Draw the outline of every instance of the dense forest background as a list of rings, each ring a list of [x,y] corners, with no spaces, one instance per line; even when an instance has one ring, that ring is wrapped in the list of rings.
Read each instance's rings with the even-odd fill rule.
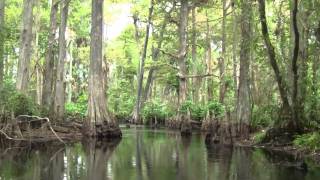
[[[208,130],[217,120],[222,127],[232,123],[236,136],[248,137],[249,133],[272,127],[299,132],[313,132],[306,135],[309,140],[320,135],[315,132],[320,126],[319,80],[320,56],[320,2],[316,0],[301,1],[269,0],[248,1],[244,0],[180,0],[176,1],[156,0],[100,0],[96,1],[82,0],[0,0],[0,117],[2,121],[10,117],[25,114],[48,116],[55,122],[71,121],[75,119],[97,119],[97,114],[92,114],[93,104],[98,104],[101,114],[100,119],[110,119],[114,122],[127,122],[152,125],[160,124],[179,129],[187,134],[192,126],[200,123],[203,130]],[[101,21],[102,31],[93,31]],[[99,45],[100,39],[104,44]]]

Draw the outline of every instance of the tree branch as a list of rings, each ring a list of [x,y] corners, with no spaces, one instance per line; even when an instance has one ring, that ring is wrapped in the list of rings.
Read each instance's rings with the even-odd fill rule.
[[[178,77],[181,78],[185,78],[183,79],[190,78],[202,78],[211,77],[215,77],[219,78],[219,76],[213,74],[209,74],[195,75],[190,75],[182,76],[181,74],[177,74]]]

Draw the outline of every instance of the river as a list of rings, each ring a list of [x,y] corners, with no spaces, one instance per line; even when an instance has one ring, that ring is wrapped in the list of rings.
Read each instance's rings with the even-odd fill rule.
[[[66,146],[52,145],[44,145],[40,147],[25,147],[1,148],[0,165],[0,180],[58,180],[62,179],[67,180],[108,180],[214,180],[320,180],[320,168],[308,163],[308,171],[294,167],[295,162],[292,157],[270,152],[260,149],[233,147],[229,147],[218,145],[207,147],[204,143],[204,137],[200,134],[195,134],[190,138],[182,138],[179,133],[167,130],[155,130],[144,128],[131,128],[129,129],[122,129],[123,133],[123,137],[121,141],[113,142],[97,142],[93,140],[85,142],[81,142]]]

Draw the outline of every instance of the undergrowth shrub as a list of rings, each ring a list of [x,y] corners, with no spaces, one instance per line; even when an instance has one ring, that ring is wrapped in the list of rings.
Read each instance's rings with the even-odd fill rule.
[[[255,129],[262,129],[274,124],[277,119],[279,118],[278,115],[279,109],[278,105],[267,105],[265,106],[259,106],[261,107],[256,106],[253,108],[252,113],[251,127]]]
[[[320,150],[320,132],[311,132],[313,133],[309,133],[301,135],[296,136],[295,141],[294,139],[293,144],[299,147],[303,148],[307,148],[311,150]]]
[[[185,114],[187,114],[189,110],[191,117],[191,119],[196,121],[200,121],[203,120],[208,112],[213,116],[217,118],[223,117],[225,110],[224,105],[220,103],[217,101],[211,101],[206,105],[199,103],[195,103],[191,101],[186,101],[186,102],[182,104],[180,109],[180,113]]]
[[[164,124],[165,119],[174,115],[174,111],[172,106],[169,104],[161,102],[159,99],[157,99],[145,103],[144,107],[142,110],[142,116],[144,120],[144,123],[149,124],[155,123],[154,122],[156,119],[158,124],[159,123]]]
[[[110,111],[118,121],[122,121],[123,122],[130,119],[132,114],[132,111],[136,103],[135,96],[132,95],[132,85],[131,87],[132,81],[131,83],[128,76],[128,79],[123,79],[113,83],[113,85],[109,87],[107,92],[108,102],[108,107]],[[132,73],[131,68],[130,68],[126,70],[130,72]]]
[[[261,143],[264,139],[266,135],[266,131],[262,130],[264,131],[260,131],[254,134],[253,139],[254,142],[257,143]]]
[[[212,115],[217,118],[219,118],[223,117],[224,113],[225,115],[225,110],[224,105],[217,101],[209,101],[208,105],[207,106],[207,110],[210,114],[211,115]]]
[[[65,109],[66,107],[66,114],[68,117],[72,117],[77,118],[75,117],[84,118],[86,116],[87,110],[88,100],[88,96],[87,94],[84,94],[80,95],[76,102],[71,102],[66,104]]]
[[[32,98],[22,93],[16,91],[16,89],[13,83],[11,82],[5,81],[3,88],[0,91],[0,100],[1,98],[0,105],[0,109],[1,109],[4,116],[8,116],[13,112],[15,116],[24,115],[39,115],[40,113],[40,109],[36,103],[32,100]]]

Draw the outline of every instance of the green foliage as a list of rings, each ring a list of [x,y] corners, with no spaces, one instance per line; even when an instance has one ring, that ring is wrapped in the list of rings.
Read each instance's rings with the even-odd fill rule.
[[[191,108],[191,119],[194,120],[199,121],[203,120],[206,115],[207,111],[207,107],[203,106],[203,104],[195,103],[197,104],[194,104]]]
[[[65,107],[66,108],[66,112],[67,116],[72,117],[78,117],[82,118],[86,116],[87,110],[88,99],[88,95],[84,93],[85,94],[80,95],[76,102],[67,103]]]
[[[318,129],[319,131],[320,125],[320,106],[319,101],[320,103],[320,97],[319,90],[316,90],[314,91],[317,92],[310,96],[307,96],[305,106],[305,112],[308,116],[308,121],[305,121],[303,122],[305,126],[311,129]]]
[[[186,101],[181,104],[181,106],[179,110],[179,112],[183,114],[187,114],[189,110],[190,114],[191,113],[191,109],[193,105],[193,102],[189,100]]]
[[[144,107],[142,111],[142,116],[145,121],[146,124],[149,124],[150,120],[158,119],[156,120],[159,122],[164,122],[165,119],[174,115],[174,112],[173,107],[172,107],[168,104],[165,103],[159,99],[157,99],[145,103]]]
[[[71,1],[70,10],[71,8],[69,19],[68,19],[70,26],[72,29],[76,34],[79,39],[82,38],[86,38],[89,36],[90,30],[91,10],[91,5],[90,1],[86,1],[80,0],[82,1]]]
[[[215,117],[217,117],[218,118],[223,116],[225,112],[224,107],[225,106],[216,101],[211,101],[206,105],[204,105],[200,103],[195,103],[189,100],[182,104],[179,111],[183,114],[188,114],[186,113],[190,112],[191,118],[193,120],[200,121],[205,118],[205,117],[208,112]]]
[[[295,145],[302,148],[307,148],[311,150],[319,150],[320,148],[320,132],[311,132],[313,133],[309,133],[297,136],[293,142],[294,144]]]
[[[6,81],[3,88],[1,89],[0,94],[0,99],[1,99],[0,103],[0,107],[2,107],[7,115],[13,112],[15,116],[22,115],[38,115],[40,111],[39,110],[39,109],[32,99],[28,96],[26,96],[26,95],[16,91],[14,86],[12,82],[10,82]]]
[[[219,118],[222,117],[224,115],[225,111],[224,105],[217,101],[209,101],[208,106],[207,104],[207,108],[211,115],[215,115],[213,116]]]
[[[39,111],[36,105],[33,100],[29,97],[21,93],[17,92],[15,92],[9,97],[8,101],[9,101],[8,105],[8,109],[13,112],[14,112],[15,116],[22,115],[38,115],[39,113]]]
[[[264,106],[259,106],[261,107],[255,106],[253,109],[252,115],[251,126],[256,129],[261,129],[269,126],[273,124],[274,124],[274,122],[278,117],[279,107],[276,105],[268,105]]]
[[[133,94],[132,87],[132,81],[131,83],[129,79],[122,79],[112,83],[112,87],[111,85],[107,92],[108,96],[109,110],[114,114],[117,119],[121,120],[128,119],[130,116],[132,112],[133,108],[135,104],[135,96],[131,95]]]
[[[259,132],[258,132],[254,134],[253,139],[254,142],[257,143],[261,143],[265,137],[266,135],[266,131],[264,130]]]

